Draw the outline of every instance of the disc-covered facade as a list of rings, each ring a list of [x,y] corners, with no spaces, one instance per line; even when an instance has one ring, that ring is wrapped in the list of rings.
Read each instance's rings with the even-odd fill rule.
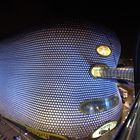
[[[81,139],[88,136],[104,124],[110,121],[118,121],[120,117],[122,109],[122,104],[118,89],[115,80],[96,79],[91,76],[90,71],[91,66],[98,64],[105,64],[109,67],[115,68],[117,65],[120,53],[120,44],[115,34],[109,30],[93,24],[62,24],[60,25],[54,25],[25,32],[5,41],[1,41],[0,46],[0,114],[21,124],[39,130],[65,136],[72,138]],[[108,46],[110,51],[106,57],[104,51],[99,54],[101,47],[97,50],[97,48],[102,45]],[[82,110],[81,107],[84,103],[87,110]],[[92,104],[92,109],[91,107],[87,105]]]

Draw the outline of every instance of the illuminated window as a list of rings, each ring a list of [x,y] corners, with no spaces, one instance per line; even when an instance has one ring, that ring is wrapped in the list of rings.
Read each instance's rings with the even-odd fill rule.
[[[101,136],[115,128],[117,125],[117,121],[112,121],[108,122],[95,131],[92,135],[92,138],[97,138]]]
[[[106,57],[110,55],[111,54],[111,50],[109,46],[105,45],[101,45],[97,47],[96,50],[99,55]]]
[[[105,98],[101,98],[91,99],[87,100],[82,103],[81,103],[80,107],[80,111],[86,114],[92,114],[99,113],[105,111],[106,111],[113,108],[119,104],[119,97],[116,95],[112,95],[110,96]]]
[[[103,70],[108,68],[108,66],[104,64],[98,64],[94,65],[93,67],[91,67],[90,71],[91,75],[95,78],[102,77],[103,75]]]

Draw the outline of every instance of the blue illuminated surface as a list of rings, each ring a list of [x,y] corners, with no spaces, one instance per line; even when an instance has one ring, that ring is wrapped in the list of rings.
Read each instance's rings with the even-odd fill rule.
[[[0,114],[20,123],[43,131],[50,132],[70,137],[74,137],[81,140],[93,132],[100,126],[101,126],[106,122],[110,120],[118,120],[120,117],[122,108],[122,104],[118,89],[115,81],[113,81],[102,79],[94,79],[89,75],[89,70],[92,65],[99,63],[104,63],[111,67],[116,67],[120,53],[120,44],[114,33],[109,30],[96,25],[84,24],[86,25],[65,25],[55,25],[51,27],[42,28],[24,32],[8,40],[1,42],[0,47],[0,101]],[[85,100],[98,98],[103,99],[114,94],[118,96],[120,103],[111,109],[99,113],[86,115],[80,111],[80,104]],[[109,45],[112,52],[110,56],[106,58],[99,56],[96,51],[96,46],[101,44]],[[108,101],[104,102],[108,107]],[[93,112],[92,107],[89,111]]]

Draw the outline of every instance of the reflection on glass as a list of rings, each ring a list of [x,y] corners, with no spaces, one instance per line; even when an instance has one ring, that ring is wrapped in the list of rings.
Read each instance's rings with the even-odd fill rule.
[[[110,96],[105,98],[101,98],[91,99],[84,101],[80,106],[81,113],[82,112],[86,114],[93,114],[98,113],[111,109],[116,106],[118,105],[119,101],[119,97],[116,95],[112,95]]]

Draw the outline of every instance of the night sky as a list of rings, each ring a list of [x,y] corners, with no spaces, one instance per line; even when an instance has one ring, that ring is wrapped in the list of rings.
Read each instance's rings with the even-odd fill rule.
[[[131,58],[136,55],[135,54],[135,50],[137,39],[137,35],[139,31],[140,27],[140,18],[139,9],[137,8],[133,9],[127,8],[123,8],[105,7],[103,8],[96,5],[94,6],[89,3],[76,4],[74,3],[68,2],[68,1],[62,4],[63,3],[47,3],[35,2],[35,0],[33,4],[33,2],[13,2],[0,4],[0,38],[3,38],[8,36],[8,35],[21,30],[30,26],[42,23],[46,23],[50,20],[53,19],[57,20],[62,19],[67,19],[71,20],[75,19],[84,20],[82,19],[95,23],[93,22],[98,22],[108,27],[114,31],[117,35],[121,42],[122,48],[122,53],[121,57]]]

